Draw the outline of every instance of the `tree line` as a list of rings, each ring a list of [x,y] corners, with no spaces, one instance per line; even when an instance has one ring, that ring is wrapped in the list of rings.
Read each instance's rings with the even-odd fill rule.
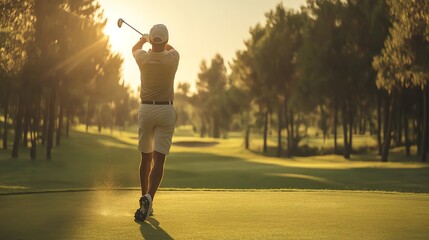
[[[221,133],[226,132],[232,128],[243,129],[247,149],[252,130],[261,130],[263,134],[263,153],[268,151],[267,137],[270,125],[277,127],[277,157],[284,153],[288,156],[301,155],[302,147],[299,143],[307,132],[300,130],[314,124],[320,130],[324,138],[331,134],[334,139],[333,154],[342,154],[347,159],[357,150],[353,148],[353,134],[369,134],[377,139],[377,150],[383,162],[388,160],[389,149],[404,145],[408,156],[412,145],[416,145],[420,160],[425,162],[428,149],[428,128],[429,18],[429,2],[421,0],[309,0],[299,11],[287,9],[281,4],[266,14],[266,23],[251,27],[249,39],[245,40],[245,48],[236,52],[236,56],[229,65],[232,72],[228,73],[222,56],[216,55],[209,66],[206,61],[202,61],[196,87],[198,92],[186,99],[194,108],[190,114],[196,116],[193,124],[201,136],[221,137]],[[182,97],[187,95],[180,91]]]
[[[71,123],[85,123],[87,130],[90,125],[97,125],[100,131],[102,127],[124,126],[130,119],[130,107],[137,102],[130,97],[130,91],[121,78],[121,66],[123,59],[117,54],[112,53],[108,39],[103,32],[106,22],[98,3],[93,0],[61,0],[57,1],[39,0],[5,0],[0,3],[1,14],[0,19],[0,109],[2,113],[0,136],[2,137],[2,148],[7,151],[11,147],[11,158],[17,158],[20,147],[29,148],[31,159],[36,159],[36,147],[39,142],[46,147],[46,158],[51,160],[51,151],[54,145],[59,146],[63,135],[68,136]]]

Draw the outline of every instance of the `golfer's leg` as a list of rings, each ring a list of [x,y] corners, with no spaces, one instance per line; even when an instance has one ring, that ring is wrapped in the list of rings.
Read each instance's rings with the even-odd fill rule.
[[[151,169],[152,157],[152,153],[143,153],[142,151],[141,155],[141,159],[140,166],[139,171],[140,169],[140,180],[142,195],[143,196],[148,193],[149,183],[149,177]]]
[[[149,192],[148,192],[151,196],[153,201],[156,192],[162,180],[164,169],[164,164],[166,156],[165,154],[160,153],[156,151],[154,151],[153,158],[154,164],[152,170],[150,174],[150,179]]]

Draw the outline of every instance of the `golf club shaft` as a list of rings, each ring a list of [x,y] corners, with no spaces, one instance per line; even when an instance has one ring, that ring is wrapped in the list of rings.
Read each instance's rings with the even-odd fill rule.
[[[122,22],[124,23],[130,27],[141,35],[143,35],[143,34],[133,27],[124,21]]]

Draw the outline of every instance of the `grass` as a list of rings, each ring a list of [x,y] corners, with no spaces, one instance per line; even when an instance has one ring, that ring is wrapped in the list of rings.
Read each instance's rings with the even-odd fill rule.
[[[179,129],[172,142],[180,142],[180,145],[174,145],[166,164],[165,175],[161,187],[166,188],[259,189],[314,189],[359,190],[413,192],[429,193],[429,165],[420,163],[413,157],[405,157],[402,149],[395,149],[391,154],[392,162],[381,163],[376,154],[352,155],[351,160],[345,160],[342,156],[330,155],[313,157],[275,158],[244,150],[241,138],[222,139],[198,138],[188,135],[189,129]],[[139,184],[137,171],[139,164],[139,154],[136,148],[136,135],[133,128],[129,131],[99,134],[93,129],[87,134],[82,126],[71,132],[71,137],[63,140],[61,146],[54,148],[52,161],[43,160],[43,152],[39,153],[40,158],[32,162],[28,158],[28,151],[21,152],[19,159],[11,159],[8,152],[0,152],[0,193],[31,191],[42,191],[48,189],[137,188]],[[201,141],[208,143],[206,147],[193,147],[182,143]]]
[[[429,194],[392,194],[367,192],[305,191],[276,192],[270,191],[162,191],[158,193],[154,207],[155,215],[143,223],[133,222],[133,216],[137,203],[138,191],[94,191],[86,192],[0,196],[0,212],[3,220],[0,226],[0,235],[2,239],[154,239],[390,239],[427,239],[429,235],[427,224],[429,205]]]
[[[155,201],[155,216],[144,223],[133,223],[133,216],[139,195],[139,183],[138,176],[139,154],[136,148],[136,127],[120,132],[98,134],[94,128],[85,134],[83,126],[71,131],[71,137],[63,139],[61,146],[54,148],[51,162],[44,159],[43,148],[39,147],[39,158],[34,161],[29,160],[27,149],[22,149],[19,158],[11,160],[9,152],[0,151],[0,219],[0,239],[166,239],[429,239],[429,231],[426,223],[429,218],[429,165],[418,162],[415,157],[406,157],[402,149],[394,149],[391,154],[392,162],[382,163],[376,154],[354,155],[348,160],[336,155],[329,155],[313,157],[277,158],[263,155],[255,151],[255,140],[252,151],[246,151],[238,134],[232,134],[230,139],[196,138],[188,128],[177,128],[173,147],[166,163],[165,176]]]

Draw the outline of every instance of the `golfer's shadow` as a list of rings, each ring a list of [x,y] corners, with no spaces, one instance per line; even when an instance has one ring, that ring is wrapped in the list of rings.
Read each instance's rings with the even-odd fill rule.
[[[140,225],[140,229],[143,239],[151,240],[150,239],[156,240],[160,239],[165,240],[173,240],[173,238],[164,230],[159,226],[161,224],[156,219],[152,217],[148,217],[145,222],[142,222],[134,221]]]

